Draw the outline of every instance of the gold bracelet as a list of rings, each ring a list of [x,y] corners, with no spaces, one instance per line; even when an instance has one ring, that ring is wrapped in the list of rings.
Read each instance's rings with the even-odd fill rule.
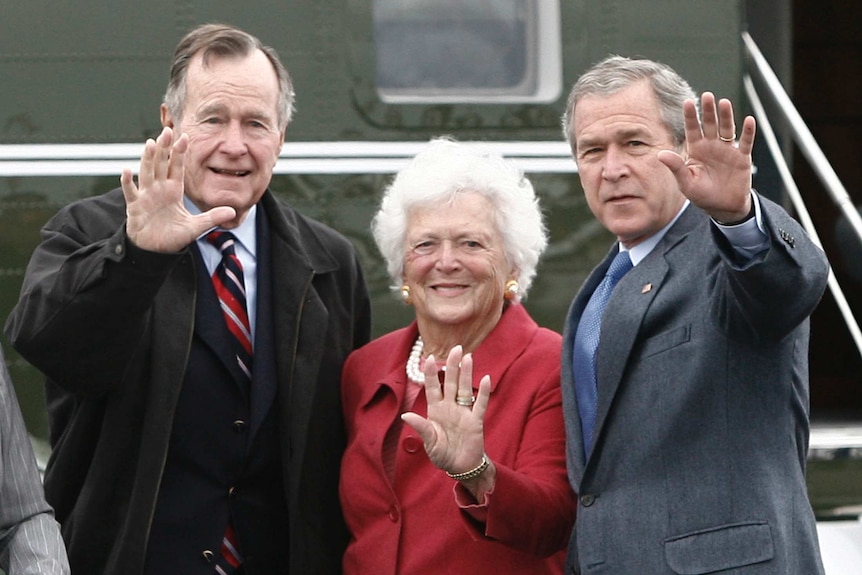
[[[489,466],[490,462],[486,454],[483,453],[481,463],[472,469],[461,473],[451,473],[446,471],[447,476],[452,479],[459,481],[469,480],[480,476]]]

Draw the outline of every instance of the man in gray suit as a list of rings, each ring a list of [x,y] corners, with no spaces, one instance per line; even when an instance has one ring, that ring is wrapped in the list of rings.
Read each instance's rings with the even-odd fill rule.
[[[69,569],[65,546],[51,508],[46,501],[34,454],[6,364],[2,349],[0,349],[0,568],[11,575],[68,575]]]
[[[565,326],[562,375],[570,481],[579,496],[576,527],[570,540],[568,574],[634,575],[727,573],[812,575],[823,573],[813,516],[804,479],[808,434],[808,319],[825,289],[828,266],[823,254],[784,210],[751,190],[751,153],[755,132],[755,119],[746,117],[738,141],[731,102],[703,93],[699,118],[694,92],[675,71],[657,62],[611,56],[585,73],[573,87],[563,122],[591,212],[619,240],[585,282],[571,305]],[[618,266],[625,273],[615,286],[606,285]],[[624,263],[609,270],[619,251]],[[612,293],[604,304],[600,293]]]

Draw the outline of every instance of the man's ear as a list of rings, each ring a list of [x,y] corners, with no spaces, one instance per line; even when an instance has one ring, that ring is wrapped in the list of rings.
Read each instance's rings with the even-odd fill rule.
[[[161,125],[164,127],[169,127],[173,129],[175,125],[174,119],[172,117],[169,111],[167,106],[163,103],[160,107],[160,115]]]

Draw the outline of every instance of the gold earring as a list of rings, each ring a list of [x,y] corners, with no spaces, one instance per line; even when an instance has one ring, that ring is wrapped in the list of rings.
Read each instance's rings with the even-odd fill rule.
[[[513,300],[518,293],[520,288],[518,281],[514,280],[508,280],[505,286],[504,298],[508,300]]]
[[[405,284],[401,288],[401,297],[403,302],[409,306],[412,302],[411,291],[409,285]]]

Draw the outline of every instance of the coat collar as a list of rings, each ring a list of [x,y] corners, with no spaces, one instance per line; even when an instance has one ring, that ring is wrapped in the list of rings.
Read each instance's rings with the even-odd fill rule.
[[[279,240],[299,258],[308,269],[316,274],[329,273],[338,269],[339,265],[337,260],[331,253],[319,234],[317,227],[324,225],[307,219],[291,208],[279,202],[268,189],[261,198],[260,203],[270,224],[273,236]]]
[[[473,389],[478,391],[478,384],[484,375],[491,376],[491,393],[493,394],[511,364],[522,354],[536,334],[539,327],[520,304],[511,304],[503,313],[499,322],[473,353]],[[378,349],[386,350],[387,360],[381,362],[380,376],[375,378],[374,384],[363,386],[358,405],[365,406],[378,394],[381,388],[386,387],[394,391],[399,398],[403,396],[406,381],[406,362],[411,349],[418,335],[417,323],[414,321],[408,326],[381,337],[377,342]]]

